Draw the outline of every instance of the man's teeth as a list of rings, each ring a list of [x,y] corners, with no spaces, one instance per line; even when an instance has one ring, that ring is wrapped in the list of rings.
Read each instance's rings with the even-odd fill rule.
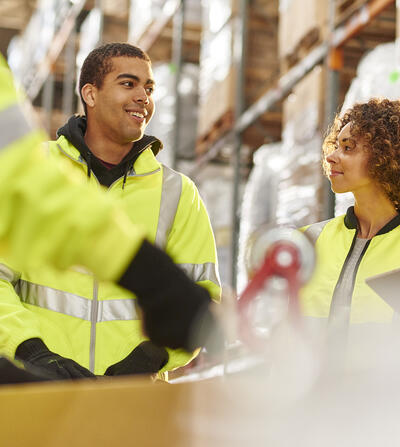
[[[144,115],[138,112],[129,112],[131,116],[135,116],[140,118],[144,118]]]

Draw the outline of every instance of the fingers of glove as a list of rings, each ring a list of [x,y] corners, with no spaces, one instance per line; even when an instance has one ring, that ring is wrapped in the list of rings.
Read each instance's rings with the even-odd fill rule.
[[[63,358],[62,360],[62,364],[64,369],[67,370],[70,375],[71,378],[94,377],[96,376],[92,373],[92,372],[80,365],[76,362],[70,359],[67,359]]]
[[[168,353],[164,348],[155,345],[149,341],[145,341],[139,345],[123,360],[111,366],[106,370],[105,375],[117,375],[140,374],[152,374],[158,372],[168,361]]]
[[[67,379],[71,379],[87,377],[95,377],[91,372],[74,361],[70,359],[64,358],[60,356],[56,355],[43,361],[44,359],[40,362],[34,363],[35,365],[47,370],[58,378]]]

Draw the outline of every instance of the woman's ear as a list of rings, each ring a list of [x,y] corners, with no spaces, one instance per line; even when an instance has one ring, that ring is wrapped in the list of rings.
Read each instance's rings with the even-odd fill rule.
[[[96,88],[93,84],[87,83],[82,87],[81,91],[82,97],[88,108],[89,107],[94,107],[96,103]]]

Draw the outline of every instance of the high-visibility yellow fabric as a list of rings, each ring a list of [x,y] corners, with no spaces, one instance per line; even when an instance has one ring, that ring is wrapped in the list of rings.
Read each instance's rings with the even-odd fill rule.
[[[340,216],[327,222],[316,240],[315,247],[317,258],[315,271],[311,279],[301,291],[300,299],[302,311],[305,316],[320,319],[328,319],[330,312],[332,298],[342,270],[356,234],[356,228],[349,228],[345,223],[345,216]],[[394,314],[393,309],[376,293],[365,283],[366,278],[395,269],[400,267],[400,227],[396,222],[392,228],[382,234],[378,234],[372,238],[355,271],[354,286],[351,302],[350,324],[362,323],[386,323],[391,322]]]
[[[142,242],[144,235],[141,229],[132,224],[122,211],[118,209],[110,198],[75,181],[69,173],[63,175],[54,162],[45,158],[39,147],[40,143],[46,139],[45,133],[33,125],[31,131],[13,140],[9,137],[22,126],[27,126],[30,119],[24,116],[22,106],[17,120],[14,114],[10,117],[7,111],[15,108],[21,101],[22,95],[17,93],[11,73],[0,54],[0,120],[9,133],[6,145],[1,144],[5,136],[3,130],[0,138],[0,253],[7,256],[13,264],[19,268],[49,264],[61,269],[74,265],[84,265],[102,279],[111,280],[117,279],[124,271]],[[117,244],[122,245],[113,257],[108,256]]]
[[[97,315],[91,314],[91,321],[42,308],[36,305],[21,302],[10,283],[3,282],[3,298],[0,302],[0,319],[6,327],[7,336],[0,337],[0,349],[12,356],[20,343],[29,338],[40,337],[51,350],[63,356],[73,359],[87,368],[91,367],[96,374],[103,374],[107,367],[123,359],[145,338],[142,333],[140,320],[136,317],[130,320],[106,320],[110,316],[105,311],[104,301],[135,299],[130,293],[110,282],[97,282],[94,277],[82,272],[70,270],[62,272],[42,268],[25,270],[20,279],[32,284],[38,284],[89,300],[90,309],[97,308]],[[182,176],[182,190],[172,229],[169,233],[165,249],[177,264],[203,266],[217,263],[214,239],[208,216],[203,203],[193,182],[181,174],[176,174]],[[163,168],[156,159],[150,147],[143,151],[134,164],[135,175],[128,175],[124,186],[122,177],[111,185],[106,194],[125,211],[135,226],[142,228],[149,240],[154,243],[159,218],[163,172]],[[104,189],[93,175],[88,179],[86,163],[81,160],[77,149],[63,136],[48,145],[53,159],[69,171],[73,170],[77,183],[90,183],[92,190]],[[170,359],[163,371],[182,366],[192,359],[193,355],[182,350],[169,350]],[[220,298],[220,286],[218,280],[214,282],[201,276],[191,278],[208,289],[215,300]],[[110,262],[125,241],[119,240],[108,252]],[[81,218],[84,222],[88,217],[86,210],[81,209]],[[62,227],[63,222],[59,220],[58,225]]]

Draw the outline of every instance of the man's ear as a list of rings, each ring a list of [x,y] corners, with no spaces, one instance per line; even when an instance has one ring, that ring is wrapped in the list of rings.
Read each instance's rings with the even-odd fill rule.
[[[96,88],[93,84],[87,83],[82,87],[81,91],[82,97],[88,108],[89,107],[94,107],[96,102],[96,93],[97,89]]]

